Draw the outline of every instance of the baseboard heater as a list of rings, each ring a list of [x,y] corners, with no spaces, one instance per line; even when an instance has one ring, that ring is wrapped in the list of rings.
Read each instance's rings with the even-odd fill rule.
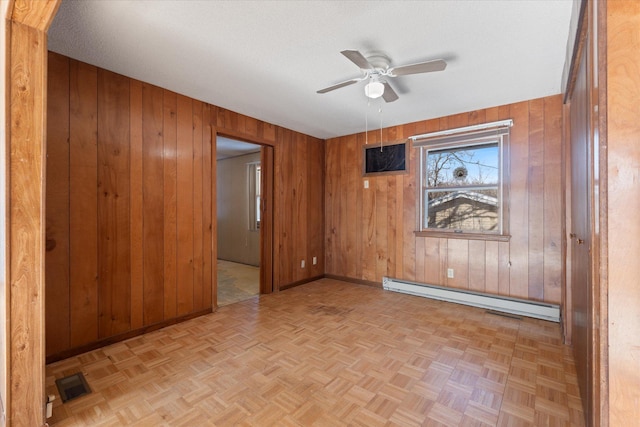
[[[481,308],[501,312],[556,322],[560,322],[560,309],[559,305],[537,302],[470,291],[425,284],[391,278],[383,277],[383,289],[408,294]]]

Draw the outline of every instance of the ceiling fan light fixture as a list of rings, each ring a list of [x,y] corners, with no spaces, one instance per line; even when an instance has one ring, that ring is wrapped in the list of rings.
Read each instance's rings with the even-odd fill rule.
[[[378,98],[382,96],[384,92],[384,84],[379,81],[370,81],[365,87],[365,95],[370,98],[374,99]]]

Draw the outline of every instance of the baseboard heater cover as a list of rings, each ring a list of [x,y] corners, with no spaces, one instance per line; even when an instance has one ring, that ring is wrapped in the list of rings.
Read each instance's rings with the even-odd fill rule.
[[[559,305],[500,296],[470,291],[425,284],[391,278],[383,277],[383,289],[408,294],[481,308],[556,322],[560,322],[560,309]]]

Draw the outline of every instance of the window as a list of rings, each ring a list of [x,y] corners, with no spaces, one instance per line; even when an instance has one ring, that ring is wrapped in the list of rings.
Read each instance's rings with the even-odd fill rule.
[[[261,205],[261,168],[260,163],[247,163],[248,179],[248,186],[249,212],[249,220],[248,229],[251,231],[256,231],[260,229],[261,213],[260,207]]]
[[[260,209],[261,205],[261,169],[260,165],[256,165],[255,172],[255,204],[256,226],[257,229],[260,229],[261,213]]]
[[[504,183],[506,156],[508,137],[508,128],[501,128],[466,133],[451,131],[444,134],[437,132],[434,137],[415,139],[414,146],[420,147],[420,164],[419,231],[431,233],[435,232],[503,236],[507,235],[507,222],[505,217],[506,193]]]

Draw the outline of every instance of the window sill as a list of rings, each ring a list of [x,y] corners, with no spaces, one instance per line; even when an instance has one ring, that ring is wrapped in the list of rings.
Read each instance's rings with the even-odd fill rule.
[[[490,234],[456,232],[450,231],[431,231],[414,231],[414,235],[417,237],[428,237],[441,238],[460,239],[473,240],[496,241],[508,242],[512,236],[508,235]]]

